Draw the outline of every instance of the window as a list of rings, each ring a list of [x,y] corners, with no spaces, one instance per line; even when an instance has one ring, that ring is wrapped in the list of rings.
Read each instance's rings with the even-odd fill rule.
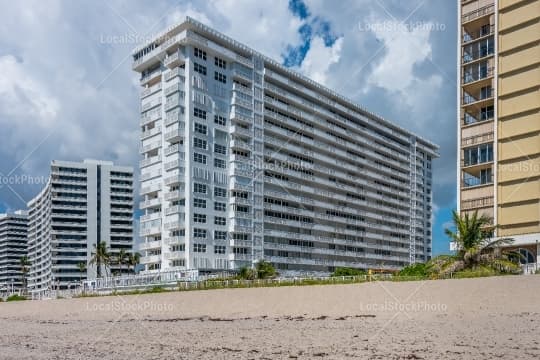
[[[207,57],[207,55],[205,51],[198,48],[194,48],[194,56],[202,59],[206,61]]]
[[[224,217],[220,217],[216,216],[214,219],[214,224],[217,225],[226,225],[226,218]]]
[[[215,114],[214,119],[215,124],[221,125],[225,126],[226,124],[226,118],[222,116],[216,115]]]
[[[194,228],[193,233],[194,238],[205,238],[207,237],[207,233],[206,229]]]
[[[202,139],[196,138],[194,138],[194,147],[197,148],[206,150],[207,148],[207,141]]]
[[[199,123],[195,123],[194,126],[194,128],[195,132],[196,132],[203,135],[207,135],[207,126]]]
[[[218,144],[214,144],[214,152],[216,153],[225,155],[227,153],[227,149],[226,146]]]
[[[215,59],[215,66],[217,66],[217,67],[225,69],[226,67],[226,61],[217,57]]]
[[[216,158],[214,160],[214,167],[219,168],[226,168],[226,164],[225,160]]]
[[[220,245],[215,245],[214,248],[214,253],[217,254],[225,254],[226,252],[226,246]]]
[[[215,187],[214,190],[214,196],[221,197],[226,197],[227,195],[227,190],[223,188]]]
[[[206,201],[207,200],[203,199],[194,198],[194,207],[199,208],[206,208]]]
[[[234,247],[233,249],[233,253],[236,254],[246,254],[248,253],[247,248],[242,248]]]
[[[185,244],[180,244],[182,245],[175,245],[171,246],[171,251],[177,252],[178,251],[185,251]]]
[[[194,191],[195,193],[199,193],[206,194],[207,192],[207,185],[198,183],[194,183]]]
[[[216,231],[218,230],[214,231],[214,240],[226,240],[227,238],[227,232],[223,231]]]
[[[193,159],[194,161],[202,164],[206,164],[207,163],[207,159],[206,155],[198,153],[194,153],[193,155],[194,155]]]
[[[201,119],[206,120],[207,118],[207,112],[204,110],[198,108],[194,108],[194,116]]]
[[[202,75],[206,75],[206,66],[201,65],[196,63],[193,63],[193,70],[194,70],[200,74]]]
[[[202,253],[206,252],[206,244],[199,244],[195,243],[193,246],[193,251],[195,252]]]
[[[217,211],[226,211],[226,204],[224,203],[219,202],[215,202],[214,205],[214,210]]]
[[[214,79],[220,82],[225,83],[227,82],[226,75],[222,74],[218,72],[215,72],[214,75]]]
[[[199,214],[195,213],[194,216],[193,221],[197,223],[206,223],[206,215],[202,214]]]

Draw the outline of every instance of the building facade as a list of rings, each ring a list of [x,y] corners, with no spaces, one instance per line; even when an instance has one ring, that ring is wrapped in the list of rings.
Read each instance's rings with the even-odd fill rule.
[[[478,211],[491,217],[499,227],[496,231],[496,237],[514,237],[514,247],[520,248],[528,263],[536,260],[538,250],[537,243],[540,237],[540,0],[463,0],[458,2],[459,35],[458,66],[460,76],[458,82],[458,207],[462,213]]]
[[[27,242],[28,220],[27,213],[23,211],[16,211],[15,213],[9,214],[0,214],[0,291],[5,290],[9,291],[21,289],[23,285],[23,276],[20,258],[27,256]]]
[[[81,279],[95,278],[97,274],[96,266],[89,264],[97,243],[105,242],[113,258],[121,249],[131,253],[133,245],[133,169],[129,167],[115,166],[112,162],[92,160],[81,162],[52,161],[51,173],[47,184],[41,192],[28,203],[29,213],[29,225],[28,250],[31,267],[29,277],[29,289],[36,292],[53,289],[66,289],[79,283]],[[126,270],[126,267],[113,264],[110,269],[112,273]],[[85,265],[84,271],[80,271],[80,263]],[[101,269],[104,275],[106,269]]]
[[[185,269],[212,271],[250,266],[262,258],[271,262],[281,271],[329,272],[338,267],[397,269],[412,262],[429,260],[431,254],[432,160],[438,156],[438,146],[375,115],[334,92],[222,34],[188,17],[184,22],[168,29],[133,53],[133,70],[141,74],[141,205],[144,214],[141,218],[140,236],[144,238],[140,250],[146,271]]]

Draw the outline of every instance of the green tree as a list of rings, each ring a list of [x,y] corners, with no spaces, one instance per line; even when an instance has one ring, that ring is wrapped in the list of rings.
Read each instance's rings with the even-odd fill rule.
[[[92,255],[91,259],[89,263],[91,265],[96,265],[97,269],[97,278],[102,277],[102,266],[107,270],[111,263],[111,256],[108,250],[107,246],[105,242],[100,242],[96,245],[94,245],[94,251]]]
[[[23,290],[26,294],[27,290],[27,277],[30,270],[31,262],[30,262],[28,257],[23,255],[20,259],[21,275],[21,279]]]
[[[80,275],[80,281],[82,281],[83,274],[86,270],[87,266],[85,262],[79,262],[77,265]]]
[[[128,264],[128,254],[124,249],[120,249],[115,257],[115,262],[119,267],[120,269],[120,273],[122,273],[123,266],[127,264]]]
[[[134,253],[130,253],[129,252],[127,261],[128,265],[128,268],[131,268],[131,270],[134,274],[135,272],[136,267],[140,262],[140,257],[141,257],[140,253],[136,252]]]
[[[519,273],[521,270],[519,263],[516,259],[516,252],[503,251],[503,246],[511,244],[514,239],[508,238],[493,239],[493,233],[497,226],[492,224],[492,219],[485,215],[479,215],[477,211],[471,214],[465,213],[462,217],[455,211],[453,211],[453,217],[454,229],[446,229],[445,232],[455,244],[457,250],[455,255],[451,256],[440,256],[431,260],[428,265],[432,271],[441,275],[445,275],[456,272],[478,268],[488,268],[500,273]]]
[[[257,275],[256,271],[246,266],[240,267],[238,276],[240,279],[251,280],[256,279]]]
[[[366,271],[364,270],[346,267],[339,267],[334,270],[334,271],[331,276],[359,276],[366,275]]]
[[[276,275],[276,271],[273,265],[269,262],[264,260],[259,260],[261,261],[258,261],[255,268],[256,272],[257,278],[261,279],[265,279],[274,277]]]

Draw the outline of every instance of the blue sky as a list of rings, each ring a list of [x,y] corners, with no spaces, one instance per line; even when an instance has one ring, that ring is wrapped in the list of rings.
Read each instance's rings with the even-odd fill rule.
[[[434,162],[434,254],[448,252],[448,242],[443,231],[451,219],[450,212],[455,206],[456,122],[456,1],[345,0],[341,1],[306,0],[251,1],[247,0],[161,1],[124,0],[75,2],[63,0],[11,2],[0,0],[0,67],[0,126],[0,178],[10,180],[9,184],[0,183],[0,211],[15,211],[39,191],[40,185],[30,185],[28,179],[38,179],[48,174],[48,164],[54,159],[79,161],[84,158],[100,158],[138,167],[138,76],[131,71],[130,51],[149,36],[189,15],[272,57],[339,92],[387,119],[418,133],[441,146],[441,158]]]

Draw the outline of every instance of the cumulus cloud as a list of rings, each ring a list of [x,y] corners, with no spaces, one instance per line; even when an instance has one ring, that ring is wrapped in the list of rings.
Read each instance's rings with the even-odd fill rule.
[[[311,45],[300,67],[300,71],[314,80],[323,84],[326,84],[327,77],[330,66],[339,62],[340,58],[343,41],[342,37],[338,38],[333,45],[326,47],[324,40],[318,36],[311,41]]]

